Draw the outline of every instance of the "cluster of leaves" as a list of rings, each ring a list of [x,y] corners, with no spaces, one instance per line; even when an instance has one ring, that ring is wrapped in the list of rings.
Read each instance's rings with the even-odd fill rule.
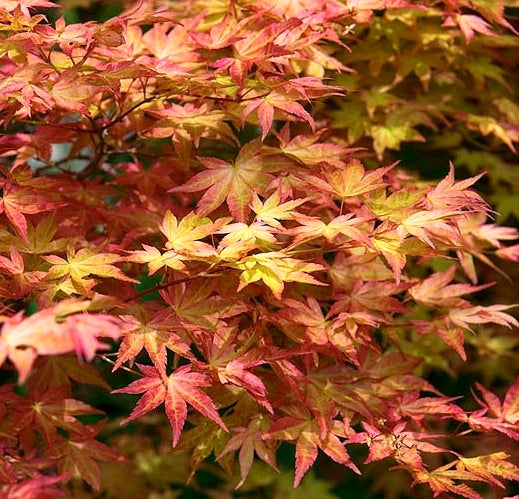
[[[421,2],[429,8],[401,9],[388,9],[373,17],[360,18],[346,38],[349,49],[336,56],[354,72],[340,75],[334,80],[347,91],[344,97],[337,99],[331,117],[332,126],[347,135],[346,143],[372,146],[380,159],[390,154],[402,159],[410,169],[415,169],[418,161],[423,163],[422,171],[438,168],[438,160],[454,159],[455,165],[471,174],[487,171],[489,185],[488,193],[503,222],[511,215],[519,219],[517,203],[517,145],[519,141],[519,81],[517,77],[519,65],[518,0],[450,0],[443,2]]]
[[[108,386],[90,363],[97,353],[118,372],[133,373],[114,393],[139,395],[134,409],[121,423],[141,420],[162,404],[172,431],[172,446],[188,454],[192,474],[211,457],[231,476],[235,459],[239,466],[238,487],[244,484],[256,458],[277,470],[277,450],[284,441],[295,445],[295,486],[313,465],[320,451],[356,474],[363,468],[349,454],[361,444],[367,451],[366,463],[390,459],[417,484],[425,484],[435,493],[478,499],[487,487],[502,488],[519,477],[508,443],[519,439],[519,379],[500,397],[478,383],[472,402],[445,395],[422,375],[428,342],[439,341],[458,358],[444,356],[445,367],[467,360],[467,344],[483,330],[518,327],[518,321],[506,312],[512,305],[472,303],[467,297],[489,286],[477,283],[477,260],[497,269],[496,259],[519,260],[518,230],[491,223],[489,205],[471,187],[480,176],[456,182],[453,169],[437,184],[422,182],[391,164],[370,169],[362,159],[365,151],[350,145],[362,135],[373,135],[377,154],[393,144],[365,129],[344,139],[330,130],[320,101],[348,103],[342,86],[327,83],[326,74],[351,71],[350,62],[371,50],[370,40],[351,43],[352,26],[375,31],[385,17],[435,24],[440,2],[300,0],[258,0],[141,2],[103,23],[66,24],[61,16],[53,24],[33,9],[57,7],[47,0],[0,1],[0,121],[6,133],[0,138],[1,169],[0,294],[2,300],[0,364],[6,382],[0,386],[0,473],[5,497],[59,497],[67,480],[78,474],[96,491],[103,487],[98,462],[123,460],[123,455],[97,438],[104,423],[100,411],[79,399],[79,384]],[[435,46],[458,30],[471,42],[490,39],[491,26],[479,16],[464,13],[465,3],[452,1],[442,8],[446,32],[440,31],[428,47],[449,58],[449,44]],[[511,30],[499,3],[483,12],[489,21]],[[515,123],[507,120],[496,135],[513,149]],[[372,110],[394,114],[388,85]],[[492,436],[495,444],[479,448],[471,437]],[[407,61],[427,89],[427,72],[415,68]],[[419,122],[405,109],[411,128]],[[438,104],[433,91],[428,111]],[[351,61],[337,56],[350,49]],[[515,108],[503,101],[502,112]],[[421,344],[423,355],[410,350]]]

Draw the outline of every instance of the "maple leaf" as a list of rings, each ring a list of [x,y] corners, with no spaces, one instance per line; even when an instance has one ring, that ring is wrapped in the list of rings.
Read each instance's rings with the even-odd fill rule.
[[[302,22],[294,18],[281,22],[262,23],[258,26],[261,21],[261,14],[259,14],[248,19],[250,23],[255,22],[257,28],[253,31],[247,30],[242,30],[241,36],[232,44],[233,50],[233,57],[224,57],[217,60],[212,64],[217,73],[228,70],[229,74],[237,83],[241,87],[246,76],[254,64],[260,64],[272,59],[292,53],[276,43],[276,40],[281,33],[289,31]]]
[[[458,459],[436,469],[431,471],[422,470],[418,472],[414,472],[415,483],[428,483],[434,493],[435,497],[442,493],[453,492],[463,497],[470,499],[481,499],[482,496],[469,487],[465,483],[457,484],[453,480],[466,480],[481,481],[502,487],[504,486],[495,476],[509,480],[517,480],[519,476],[519,468],[513,464],[507,461],[510,456],[504,452],[496,452],[496,453],[468,458],[461,456]]]
[[[172,269],[181,270],[185,268],[182,255],[172,250],[162,253],[155,247],[144,244],[142,244],[143,250],[134,250],[131,255],[126,258],[126,260],[141,263],[148,263],[149,275],[152,275],[163,267],[165,266]]]
[[[96,337],[103,336],[117,339],[120,334],[120,323],[119,318],[105,314],[75,314],[74,312],[87,309],[91,302],[78,302],[74,300],[65,300],[25,318],[22,311],[9,318],[3,318],[3,325],[0,335],[0,366],[4,363],[7,357],[12,361],[19,373],[19,383],[23,383],[27,377],[37,356],[42,355],[55,355],[75,351],[78,357],[83,357],[88,360],[92,360],[97,349],[104,349],[108,347]],[[66,315],[72,311],[73,315]]]
[[[478,224],[478,225],[470,228],[470,234],[483,241],[488,241],[493,246],[500,249],[502,245],[501,241],[514,240],[518,240],[519,232],[515,227],[501,227],[494,224]],[[480,218],[475,216],[474,218]]]
[[[279,131],[280,145],[280,149],[288,156],[307,166],[316,166],[325,162],[337,168],[342,168],[344,164],[344,158],[350,153],[354,151],[353,149],[329,142],[322,142],[319,140],[322,134],[318,131],[311,135],[296,134],[291,140],[289,125],[288,123]]]
[[[272,232],[272,228],[261,222],[255,222],[249,225],[239,222],[230,224],[219,230],[219,233],[227,234],[220,242],[217,249],[219,258],[225,261],[236,261],[241,259],[254,249],[269,249],[278,242],[276,238]]]
[[[49,499],[63,497],[67,497],[67,492],[58,487],[57,489],[58,484],[64,483],[71,478],[72,473],[65,473],[55,476],[46,476],[36,472],[34,475],[19,483],[14,484],[8,483],[2,487],[2,492],[6,497],[19,498],[34,498]]]
[[[507,461],[510,456],[504,452],[497,452],[491,454],[470,458],[460,457],[456,465],[457,469],[471,473],[487,483],[492,483],[504,489],[504,485],[495,476],[508,480],[519,481],[519,468],[515,465]]]
[[[434,307],[462,307],[468,305],[467,301],[460,298],[461,296],[473,293],[488,288],[492,283],[475,286],[468,284],[448,284],[453,280],[456,270],[456,265],[451,265],[445,272],[436,272],[419,283],[412,286],[408,291],[411,297],[417,302],[424,305]]]
[[[194,50],[195,45],[192,41],[191,33],[183,26],[179,24],[172,26],[172,23],[160,23],[155,25],[142,36],[142,42],[155,58],[159,60],[166,60],[176,63],[188,63],[198,61],[201,56]]]
[[[39,7],[44,8],[57,8],[60,6],[52,2],[45,0],[0,0],[0,6],[8,12],[12,12],[18,9],[27,17],[31,17],[30,9]]]
[[[107,89],[108,85],[102,85],[96,76],[81,75],[77,67],[63,71],[56,80],[51,90],[51,95],[56,105],[64,109],[90,116],[90,112],[85,104],[93,100],[93,97]]]
[[[201,282],[185,283],[159,291],[160,295],[164,300],[174,311],[181,324],[191,325],[197,325],[210,330],[217,330],[221,323],[221,319],[223,319],[245,313],[249,310],[246,303],[238,298],[235,294],[225,296],[218,292],[214,280],[205,279]]]
[[[461,470],[455,470],[451,469],[456,461],[437,468],[431,471],[426,470],[425,468],[413,473],[414,480],[413,484],[420,483],[427,483],[437,498],[440,494],[451,493],[456,494],[467,499],[482,499],[482,496],[464,483],[458,484],[454,480],[468,480],[475,479],[475,475]]]
[[[317,300],[312,297],[306,297],[306,303],[298,300],[290,299],[285,299],[283,308],[276,314],[276,318],[283,330],[285,330],[290,337],[299,343],[309,340],[314,344],[321,345],[328,343],[329,339],[333,334],[334,323],[325,316]],[[305,326],[302,328],[297,326]]]
[[[398,396],[395,401],[390,404],[395,406],[388,414],[388,419],[395,421],[402,419],[402,416],[408,417],[417,422],[421,422],[424,418],[432,416],[436,414],[453,415],[458,415],[463,411],[458,407],[451,403],[456,397],[447,398],[442,396],[436,397],[420,397],[420,391],[416,390],[415,391]]]
[[[37,254],[53,254],[58,253],[66,249],[69,244],[69,238],[54,238],[58,229],[55,217],[52,215],[40,219],[35,227],[30,220],[27,220],[27,240],[20,236],[16,236],[12,234],[5,234],[5,237],[0,236],[0,239],[7,249],[13,246],[19,249],[22,253]]]
[[[452,208],[456,210],[470,205],[470,210],[474,212],[481,211],[486,211],[488,205],[478,193],[468,189],[472,185],[482,177],[484,173],[456,182],[454,176],[454,166],[451,162],[448,175],[426,194],[425,204],[426,210],[447,209]]]
[[[269,197],[262,202],[257,194],[253,192],[251,207],[256,215],[256,219],[276,228],[281,229],[283,225],[278,221],[283,220],[290,220],[294,219],[295,212],[294,209],[306,202],[309,198],[296,199],[281,203],[281,194],[279,189],[276,189]]]
[[[92,365],[80,361],[77,357],[72,354],[64,354],[60,355],[53,355],[38,358],[35,368],[41,374],[37,377],[31,377],[29,382],[36,391],[43,391],[52,387],[57,388],[65,386],[69,386],[74,382],[94,385],[109,390],[110,386],[101,376],[98,370]]]
[[[72,433],[68,438],[58,437],[55,445],[57,454],[60,455],[58,467],[61,472],[72,472],[76,474],[86,481],[96,491],[101,491],[101,472],[96,461],[123,461],[124,457],[116,450],[96,440],[95,437],[105,423],[101,420],[99,423],[83,427],[81,433]]]
[[[112,278],[129,282],[137,282],[135,279],[128,277],[118,268],[112,264],[122,260],[121,256],[111,253],[99,253],[89,248],[83,248],[76,252],[71,246],[67,251],[67,259],[55,255],[43,256],[43,259],[52,264],[48,272],[48,279],[57,279],[70,277],[73,284],[79,293],[83,293],[88,295],[92,287],[97,283],[92,279],[86,279],[87,276],[94,275],[101,277]]]
[[[216,251],[214,247],[199,240],[204,238],[216,232],[229,221],[229,218],[221,218],[214,222],[207,218],[191,212],[181,219],[180,221],[168,210],[165,214],[160,227],[161,232],[165,235],[168,240],[166,244],[166,249],[173,250],[181,254],[185,254],[194,257],[200,257],[205,258],[211,256],[216,255]]]
[[[221,138],[234,143],[236,140],[229,125],[225,122],[226,114],[219,109],[215,109],[208,103],[204,103],[197,107],[193,104],[187,103],[183,105],[172,104],[164,109],[158,110],[148,110],[147,112],[158,119],[148,133],[153,137],[159,138],[170,137],[178,149],[182,144],[187,146],[186,142],[191,142],[197,147],[199,147],[200,139],[210,137]]]
[[[263,439],[290,440],[296,440],[296,469],[294,483],[294,487],[297,487],[304,475],[317,458],[319,448],[323,450],[328,456],[338,463],[346,465],[355,472],[360,474],[360,472],[349,456],[344,445],[336,435],[331,431],[323,437],[316,421],[312,418],[308,412],[300,408],[294,408],[293,415],[282,417],[274,422],[267,433],[263,435]]]
[[[65,387],[58,388],[54,387],[43,392],[36,390],[30,390],[28,394],[27,407],[25,412],[26,416],[22,423],[25,426],[33,426],[39,431],[47,446],[54,452],[56,440],[58,433],[57,429],[59,428],[70,433],[81,433],[85,428],[75,416],[102,414],[102,411],[96,409],[79,400],[73,399],[68,396],[68,389]]]
[[[471,306],[459,309],[450,310],[448,315],[450,320],[455,324],[461,327],[473,331],[468,324],[481,324],[492,323],[501,325],[510,328],[514,327],[519,328],[519,321],[512,316],[502,311],[516,306],[518,305],[491,305],[489,306]]]
[[[376,280],[364,282],[358,278],[353,281],[346,294],[338,293],[328,314],[333,315],[345,311],[355,311],[374,310],[386,312],[393,312],[408,313],[411,311],[395,297],[390,295],[396,294],[406,289],[409,285],[397,285],[393,282],[389,282],[382,280]]]
[[[124,185],[132,186],[147,196],[154,197],[158,187],[167,190],[175,184],[169,175],[170,171],[169,166],[158,162],[147,168],[138,162],[133,163],[119,164],[118,168],[125,169],[125,173],[118,175],[117,180],[119,184]]]
[[[13,226],[28,244],[28,234],[27,221],[24,215],[29,214],[33,214],[52,210],[56,208],[63,207],[66,203],[52,201],[33,189],[8,185],[4,185],[3,190],[3,195],[0,201],[0,213],[4,213]]]
[[[281,252],[268,252],[255,254],[247,257],[241,261],[230,265],[238,269],[242,270],[240,277],[239,291],[249,284],[261,280],[269,287],[276,298],[280,300],[284,287],[284,282],[299,282],[320,285],[325,285],[308,273],[325,269],[322,265],[292,258]]]
[[[351,212],[350,214],[338,216],[326,223],[320,218],[297,214],[293,217],[301,225],[290,230],[290,233],[295,235],[293,246],[322,236],[330,243],[340,243],[342,248],[348,245],[358,246],[360,242],[364,246],[375,248],[367,233],[357,226],[362,224],[367,221],[371,220],[371,217],[355,217]],[[339,235],[346,236],[342,238],[338,238]]]
[[[315,123],[313,118],[297,100],[302,97],[296,94],[291,98],[290,94],[286,91],[274,89],[266,96],[250,100],[245,107],[242,113],[241,119],[243,124],[248,116],[252,111],[256,110],[262,131],[261,141],[264,141],[270,130],[275,117],[276,111],[288,114],[304,120],[310,125],[313,131],[315,130]]]
[[[392,270],[397,284],[400,284],[402,272],[406,264],[408,251],[406,251],[405,243],[398,234],[396,230],[388,230],[386,224],[382,223],[376,230],[371,240],[376,252],[377,252],[384,256]]]
[[[446,450],[428,442],[424,442],[422,438],[431,438],[431,435],[422,434],[410,431],[404,431],[407,425],[406,422],[398,423],[390,430],[384,428],[383,431],[363,421],[364,432],[357,433],[348,439],[348,443],[366,443],[369,448],[369,453],[366,459],[365,464],[383,459],[387,457],[392,457],[401,463],[410,467],[415,470],[425,469],[419,451],[435,453],[445,452]]]
[[[209,32],[192,31],[189,33],[192,39],[194,39],[200,47],[207,49],[220,49],[228,46],[241,38],[240,29],[250,20],[247,18],[243,19],[238,22],[236,16],[229,11],[222,20],[222,21],[211,26]]]
[[[94,40],[93,36],[94,30],[92,23],[79,23],[66,25],[64,17],[59,17],[55,23],[55,27],[48,25],[38,25],[35,29],[39,36],[41,41],[47,43],[51,46],[57,44],[64,53],[71,56],[77,48],[81,47],[87,49],[91,46]],[[71,74],[78,74],[77,68],[71,71]]]
[[[465,334],[465,330],[461,327],[454,325],[448,316],[442,316],[432,321],[413,320],[413,324],[417,326],[418,334],[427,334],[438,335],[442,340],[445,343],[457,352],[461,359],[466,360],[467,356],[464,348]]]
[[[200,163],[208,169],[198,173],[187,182],[181,186],[171,189],[170,192],[196,192],[207,189],[198,203],[197,213],[203,216],[214,211],[226,200],[230,212],[237,221],[244,222],[250,210],[249,204],[252,199],[253,191],[263,191],[274,178],[269,171],[275,171],[280,168],[275,165],[268,166],[261,153],[261,141],[253,140],[242,147],[235,161],[232,164],[217,158],[199,157]]]
[[[267,409],[269,413],[273,414],[273,408],[267,397],[267,391],[264,383],[260,377],[250,370],[269,361],[265,357],[269,354],[263,349],[244,351],[233,344],[237,337],[235,328],[221,326],[216,335],[210,340],[203,335],[199,340],[199,347],[206,359],[208,368],[214,370],[218,379],[221,384],[232,384],[246,390],[254,400]]]
[[[172,446],[176,447],[187,417],[187,407],[188,403],[203,415],[216,423],[224,430],[228,431],[226,426],[220,417],[213,401],[202,391],[198,387],[211,386],[210,379],[204,374],[191,371],[192,365],[181,366],[168,376],[161,374],[158,369],[152,366],[137,364],[144,376],[125,387],[113,391],[112,393],[126,393],[133,394],[144,393],[129,417],[125,418],[120,424],[124,424],[140,417],[164,403],[166,414],[171,424],[173,432]]]
[[[460,14],[453,18],[449,17],[444,21],[443,26],[453,26],[457,23],[468,44],[471,42],[476,32],[490,36],[497,36],[491,29],[491,25],[479,16],[468,14]]]
[[[132,361],[144,348],[157,369],[165,373],[168,349],[185,358],[194,359],[186,342],[173,330],[177,327],[176,315],[166,309],[152,316],[150,311],[142,310],[138,318],[134,315],[124,315],[120,316],[122,323],[122,340],[119,348],[117,360],[114,365],[113,370],[118,369],[124,362]]]
[[[387,185],[381,178],[396,165],[392,165],[367,172],[360,160],[354,159],[339,168],[327,167],[323,169],[323,175],[324,179],[311,175],[302,175],[304,181],[341,199],[358,196],[378,189]]]
[[[277,471],[279,471],[276,466],[276,444],[274,440],[266,440],[262,437],[271,423],[270,418],[264,415],[260,414],[251,419],[247,427],[236,427],[233,429],[235,433],[229,440],[221,453],[217,456],[217,460],[229,453],[239,449],[239,453],[238,458],[240,466],[240,480],[236,487],[237,488],[241,487],[245,481],[249,473],[252,466],[255,453],[263,461]]]
[[[23,273],[24,269],[24,261],[22,256],[16,248],[12,247],[10,249],[10,259],[6,257],[0,256],[0,270],[15,276],[15,275]]]
[[[470,427],[478,431],[489,431],[496,430],[516,440],[519,440],[519,432],[517,429],[517,423],[519,420],[519,380],[507,391],[502,404],[497,396],[477,382],[476,386],[483,396],[483,401],[474,395],[476,401],[481,405],[482,409],[475,411],[469,415],[462,414],[457,418],[468,423]],[[488,412],[495,417],[485,416]]]
[[[420,211],[410,215],[400,222],[397,232],[403,240],[409,233],[435,249],[435,245],[431,238],[436,239],[442,242],[449,242],[453,245],[461,245],[461,239],[459,231],[457,227],[453,222],[453,216],[461,214],[461,212],[446,210],[433,210],[431,211]]]

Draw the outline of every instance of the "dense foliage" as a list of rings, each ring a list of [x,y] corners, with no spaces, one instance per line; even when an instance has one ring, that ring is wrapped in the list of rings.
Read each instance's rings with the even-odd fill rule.
[[[47,0],[0,1],[0,147],[1,161],[0,294],[2,301],[0,341],[0,498],[38,498],[67,496],[146,497],[150,487],[165,495],[190,477],[192,489],[211,496],[211,486],[200,485],[200,472],[209,469],[221,484],[219,469],[230,476],[217,497],[238,487],[245,495],[269,487],[274,497],[291,497],[285,483],[264,469],[279,470],[292,443],[294,485],[312,483],[314,497],[334,497],[329,486],[308,473],[321,453],[342,466],[341,477],[367,474],[374,463],[395,470],[373,486],[392,498],[413,486],[413,496],[502,497],[514,493],[513,482],[519,481],[519,418],[518,321],[510,314],[511,300],[498,304],[488,282],[478,283],[478,274],[500,280],[519,258],[518,230],[494,224],[495,211],[473,188],[488,168],[487,185],[504,217],[514,215],[514,159],[519,136],[518,76],[519,42],[514,24],[517,0],[422,0],[182,0],[132,3],[105,21],[67,22]],[[412,171],[412,152],[430,176],[453,160],[440,181],[422,180]],[[468,169],[468,178],[455,180],[456,163]],[[501,282],[504,297],[513,296],[513,284]]]

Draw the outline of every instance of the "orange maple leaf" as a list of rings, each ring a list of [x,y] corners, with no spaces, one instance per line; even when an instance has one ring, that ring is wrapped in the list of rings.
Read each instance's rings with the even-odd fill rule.
[[[238,222],[245,222],[250,210],[250,204],[254,191],[263,191],[274,178],[269,172],[278,170],[280,166],[274,165],[268,166],[261,153],[261,141],[253,140],[245,145],[240,151],[235,161],[230,163],[220,159],[206,157],[198,158],[201,164],[208,169],[196,174],[187,182],[181,186],[172,189],[168,192],[197,192],[203,190],[207,190],[198,203],[197,213],[204,215],[215,211],[225,200],[232,215]]]

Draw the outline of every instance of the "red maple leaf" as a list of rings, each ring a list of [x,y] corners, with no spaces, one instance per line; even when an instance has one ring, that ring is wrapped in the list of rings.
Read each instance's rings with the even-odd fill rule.
[[[81,433],[72,433],[68,438],[58,437],[55,446],[56,452],[60,457],[58,469],[62,472],[73,472],[78,475],[91,485],[95,491],[100,491],[101,487],[101,471],[96,461],[121,461],[125,459],[118,451],[94,439],[104,424],[104,420],[99,423],[83,427]]]
[[[473,395],[482,408],[469,415],[461,414],[458,419],[465,421],[475,430],[480,431],[490,431],[495,430],[505,434],[511,438],[519,441],[519,431],[517,427],[519,420],[519,378],[514,385],[510,387],[506,394],[502,403],[496,395],[488,390],[480,384],[476,382],[476,386],[482,395],[482,400],[475,395]],[[486,415],[491,414],[493,417]]]
[[[275,449],[276,451],[275,440],[264,440],[263,435],[270,422],[270,418],[260,414],[250,419],[248,427],[237,427],[233,429],[235,433],[228,441],[224,449],[217,458],[217,460],[229,453],[239,449],[239,454],[238,458],[240,466],[240,477],[241,479],[236,488],[240,487],[244,482],[249,473],[253,463],[254,453],[267,464],[277,471]]]
[[[311,417],[309,412],[302,408],[295,407],[290,409],[291,415],[278,419],[263,437],[265,439],[288,440],[296,440],[296,469],[295,473],[294,486],[297,487],[304,475],[317,458],[319,448],[335,461],[347,466],[357,473],[361,474],[356,465],[352,462],[344,444],[340,440],[338,436],[331,430],[324,436],[316,420]]]
[[[4,213],[13,226],[23,238],[25,242],[28,242],[27,227],[27,221],[25,215],[39,213],[45,211],[49,211],[65,205],[63,202],[55,202],[48,199],[39,192],[33,189],[6,184],[3,188],[3,196],[0,200],[0,213]]]
[[[218,414],[216,406],[209,396],[197,387],[211,386],[210,378],[204,374],[191,371],[192,365],[181,366],[168,377],[161,373],[156,367],[137,364],[144,376],[125,387],[113,391],[113,393],[127,393],[131,394],[144,393],[129,417],[123,420],[121,424],[137,419],[164,403],[166,414],[171,424],[173,432],[172,446],[176,447],[187,417],[187,407],[188,403],[199,412],[216,423],[227,432],[227,427]]]

